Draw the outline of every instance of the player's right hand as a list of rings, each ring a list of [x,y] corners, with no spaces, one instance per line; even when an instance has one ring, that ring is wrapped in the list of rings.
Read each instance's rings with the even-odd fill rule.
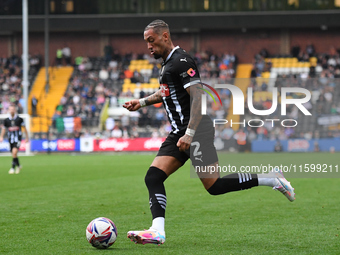
[[[0,143],[3,142],[3,138],[1,136],[0,139]]]
[[[124,102],[126,103],[122,106],[125,108],[130,111],[135,111],[141,108],[141,106],[139,102],[139,100],[135,99],[127,102]]]

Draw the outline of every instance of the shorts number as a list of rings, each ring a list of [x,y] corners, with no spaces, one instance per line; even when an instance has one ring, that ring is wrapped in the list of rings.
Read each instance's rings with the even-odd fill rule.
[[[191,145],[194,146],[195,146],[195,148],[193,152],[193,156],[196,156],[194,157],[202,155],[202,151],[199,151],[200,145],[200,143],[196,141],[197,142],[192,142]]]

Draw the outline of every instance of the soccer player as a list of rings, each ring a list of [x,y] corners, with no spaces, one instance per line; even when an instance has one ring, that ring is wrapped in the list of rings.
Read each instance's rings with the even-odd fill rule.
[[[21,129],[23,128],[26,138],[26,143],[29,142],[29,137],[27,131],[25,127],[24,120],[16,114],[16,107],[15,105],[11,105],[10,104],[9,109],[10,116],[4,120],[4,125],[3,123],[2,128],[0,136],[0,142],[2,142],[5,134],[6,128],[7,130],[8,140],[10,144],[10,148],[12,155],[12,166],[9,171],[9,174],[19,174],[22,167],[21,166],[17,155],[20,147],[22,136],[22,131]]]
[[[201,116],[201,102],[202,86],[197,66],[191,56],[178,46],[173,46],[168,25],[163,20],[156,20],[147,25],[144,31],[144,38],[151,53],[156,59],[161,58],[163,59],[159,77],[160,89],[153,94],[145,98],[132,100],[123,105],[128,111],[135,111],[143,107],[162,102],[165,108],[172,130],[162,145],[145,176],[145,182],[149,192],[149,202],[153,220],[152,225],[148,230],[134,231],[129,231],[126,236],[136,243],[143,244],[148,243],[161,244],[165,243],[165,234],[164,225],[167,200],[164,184],[165,180],[178,169],[190,158],[192,163],[195,167],[218,166],[218,157],[213,143],[214,139],[214,128],[211,120],[207,115]],[[212,195],[219,195],[229,192],[242,190],[257,186],[270,186],[284,194],[290,201],[294,201],[295,195],[292,186],[283,176],[281,171],[275,171],[274,175],[264,174],[234,173],[220,178],[219,171],[206,173],[198,171],[198,174],[206,190]]]

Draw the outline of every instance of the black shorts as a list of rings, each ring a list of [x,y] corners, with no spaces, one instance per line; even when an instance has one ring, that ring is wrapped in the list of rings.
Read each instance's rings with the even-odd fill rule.
[[[21,142],[16,142],[18,143],[10,143],[10,150],[12,153],[13,148],[17,148],[19,150]]]
[[[214,129],[209,130],[211,131],[205,133],[199,134],[195,134],[192,141],[190,149],[183,152],[179,151],[179,148],[177,147],[177,143],[179,139],[182,135],[170,133],[166,139],[162,144],[158,152],[157,156],[172,156],[179,160],[183,164],[190,158],[193,166],[207,166],[212,164],[218,161],[217,153],[214,144]]]

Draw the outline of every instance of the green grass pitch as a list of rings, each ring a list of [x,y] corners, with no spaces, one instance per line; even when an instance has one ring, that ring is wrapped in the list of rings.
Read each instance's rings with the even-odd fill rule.
[[[166,215],[166,242],[163,246],[149,245],[136,245],[126,238],[127,231],[148,228],[151,222],[147,190],[144,183],[144,176],[154,156],[153,154],[116,154],[67,155],[63,154],[41,155],[19,158],[24,167],[20,175],[8,175],[11,157],[0,157],[0,254],[166,254],[340,254],[340,179],[336,178],[303,179],[297,178],[291,180],[296,192],[296,201],[291,203],[282,194],[267,187],[256,187],[248,190],[217,196],[209,196],[198,179],[190,177],[189,163],[178,171],[165,182],[168,200]],[[263,162],[273,164],[291,162],[302,164],[314,162],[326,163],[335,165],[339,163],[339,153],[307,153],[257,154],[227,154],[231,164],[238,166],[245,162],[249,164]],[[107,250],[96,250],[86,241],[85,230],[88,223],[93,219],[100,216],[108,217],[115,222],[118,230],[117,242]]]

